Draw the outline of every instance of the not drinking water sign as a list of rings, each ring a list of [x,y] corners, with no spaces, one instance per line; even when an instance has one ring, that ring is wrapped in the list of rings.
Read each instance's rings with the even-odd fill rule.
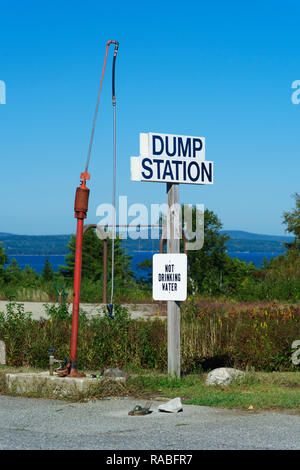
[[[178,254],[170,253],[168,254],[157,254],[153,255],[153,299],[161,301],[182,301],[186,300],[187,294],[187,254]]]

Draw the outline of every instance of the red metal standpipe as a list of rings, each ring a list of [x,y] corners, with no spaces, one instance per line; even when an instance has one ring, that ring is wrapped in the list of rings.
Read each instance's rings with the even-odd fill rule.
[[[105,56],[97,101],[90,141],[87,159],[85,172],[81,174],[81,185],[76,189],[75,205],[74,209],[77,220],[76,249],[75,256],[74,279],[73,305],[72,324],[70,363],[67,367],[67,373],[72,377],[81,377],[86,375],[77,373],[77,350],[78,328],[79,307],[80,299],[81,274],[82,254],[83,228],[83,221],[86,217],[88,206],[89,190],[86,186],[86,180],[90,180],[90,176],[87,171],[88,169],[96,122],[102,86],[108,51],[110,44],[115,44],[114,64],[115,63],[116,55],[118,49],[119,43],[115,41],[108,41],[107,43]],[[113,70],[113,88],[114,86],[114,68]]]
[[[88,209],[89,190],[86,186],[86,182],[90,177],[89,173],[85,172],[81,174],[81,185],[76,190],[75,202],[74,209],[77,220],[76,246],[75,257],[74,280],[73,305],[72,326],[70,360],[70,370],[69,377],[82,377],[86,375],[77,373],[77,351],[78,329],[79,307],[80,299],[81,277],[82,253],[83,229],[83,222],[86,217]]]

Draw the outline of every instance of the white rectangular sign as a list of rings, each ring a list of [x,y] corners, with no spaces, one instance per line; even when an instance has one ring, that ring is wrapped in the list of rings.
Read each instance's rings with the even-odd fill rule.
[[[205,138],[199,137],[153,133],[140,133],[140,157],[131,157],[131,180],[136,181],[144,181],[191,184],[213,184],[213,162],[209,161],[205,161]]]
[[[187,294],[187,254],[178,254],[170,253],[168,254],[157,254],[153,255],[153,299],[163,301],[182,301],[186,300]]]

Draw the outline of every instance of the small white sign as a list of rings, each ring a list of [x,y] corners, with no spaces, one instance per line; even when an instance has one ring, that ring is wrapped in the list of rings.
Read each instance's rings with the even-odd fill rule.
[[[153,255],[153,299],[161,301],[182,301],[186,300],[187,294],[187,254],[176,254],[170,253],[168,254],[157,254]]]

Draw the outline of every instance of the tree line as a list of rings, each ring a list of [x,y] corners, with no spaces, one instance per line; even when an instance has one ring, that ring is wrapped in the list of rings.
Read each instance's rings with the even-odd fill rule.
[[[189,296],[232,297],[238,300],[285,300],[293,302],[300,300],[300,194],[294,193],[295,208],[282,214],[287,233],[295,235],[293,241],[285,243],[286,253],[268,261],[264,260],[263,264],[259,269],[253,264],[229,256],[226,246],[230,236],[221,232],[222,224],[218,216],[207,208],[204,213],[204,244],[201,250],[188,251],[188,288]],[[17,298],[21,287],[26,290],[34,289],[45,290],[53,301],[63,297],[72,296],[72,288],[75,260],[75,248],[76,236],[72,235],[67,246],[69,251],[65,258],[65,264],[59,267],[58,273],[54,271],[48,258],[40,275],[28,265],[22,271],[14,258],[7,266],[8,258],[3,247],[0,244],[0,293],[3,298]],[[145,268],[145,275],[137,279],[131,265],[131,256],[122,247],[122,239],[116,238],[115,245],[114,281],[117,301],[151,299],[151,259],[147,260],[139,265],[139,269]],[[82,276],[82,287],[81,296],[83,302],[102,301],[104,242],[98,238],[94,230],[88,230],[85,235],[83,241]],[[108,254],[107,277],[109,290],[111,275],[111,238],[107,240]],[[193,220],[196,220],[195,207],[193,213]]]

